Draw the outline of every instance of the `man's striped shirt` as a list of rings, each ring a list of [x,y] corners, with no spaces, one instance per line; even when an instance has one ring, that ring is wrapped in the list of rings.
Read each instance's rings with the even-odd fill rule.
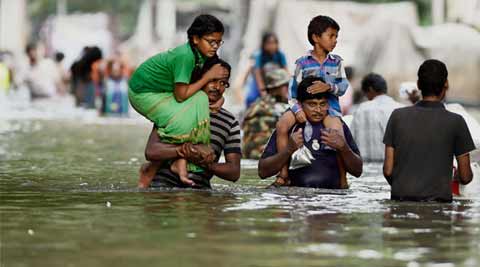
[[[216,162],[218,162],[222,152],[222,150],[225,155],[231,153],[236,153],[241,154],[240,137],[240,128],[238,120],[235,118],[233,114],[223,108],[221,108],[219,112],[210,114],[211,138],[211,146],[216,155]],[[165,167],[158,170],[156,175],[152,183],[152,186],[176,186],[183,187],[183,185],[176,174],[172,173],[169,168]],[[210,187],[209,181],[213,175],[204,173],[190,173],[189,178],[194,180],[197,184],[197,181],[202,181],[202,185],[205,187]]]

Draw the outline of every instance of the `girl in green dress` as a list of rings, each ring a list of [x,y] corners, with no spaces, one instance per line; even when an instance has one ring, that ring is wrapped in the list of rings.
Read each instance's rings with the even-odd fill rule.
[[[223,79],[228,76],[228,72],[218,64],[202,75],[202,67],[205,62],[217,57],[217,51],[223,42],[222,39],[224,31],[223,25],[216,17],[209,15],[201,15],[196,17],[187,32],[188,36],[188,42],[180,46],[158,54],[146,60],[134,72],[129,82],[129,99],[134,109],[155,124],[160,138],[164,143],[180,144],[189,142],[195,144],[210,144],[210,122],[208,97],[201,89],[211,80]],[[187,178],[188,171],[199,172],[203,170],[199,167],[192,164],[181,158],[171,164],[172,171],[178,174],[183,183],[194,186],[194,182]],[[144,166],[143,170],[149,170],[141,172],[139,187],[148,187],[159,165],[151,162],[150,166]]]

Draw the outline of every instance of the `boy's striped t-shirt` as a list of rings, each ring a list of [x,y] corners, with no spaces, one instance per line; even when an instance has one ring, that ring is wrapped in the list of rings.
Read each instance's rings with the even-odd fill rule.
[[[292,111],[296,112],[301,109],[296,100],[298,84],[306,77],[318,77],[323,78],[326,83],[330,85],[330,95],[328,99],[329,105],[330,105],[329,114],[335,116],[341,116],[341,111],[338,97],[344,94],[350,85],[346,77],[345,71],[342,63],[343,59],[337,55],[329,53],[323,63],[319,63],[313,56],[310,50],[308,54],[297,59],[295,63],[296,67],[294,74],[289,85],[289,101],[292,106]]]

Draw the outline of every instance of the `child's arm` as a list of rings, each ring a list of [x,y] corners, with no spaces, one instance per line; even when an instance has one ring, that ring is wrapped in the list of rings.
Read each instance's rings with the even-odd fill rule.
[[[347,90],[350,85],[350,84],[346,76],[346,74],[342,63],[340,60],[339,65],[339,76],[336,77],[333,83],[329,84],[330,88],[329,92],[337,96],[343,96]]]
[[[175,84],[174,94],[175,98],[178,102],[183,102],[205,86],[209,81],[216,79],[222,79],[228,77],[228,70],[227,70],[219,64],[216,64],[209,70],[204,74],[200,80],[192,84],[178,83]]]

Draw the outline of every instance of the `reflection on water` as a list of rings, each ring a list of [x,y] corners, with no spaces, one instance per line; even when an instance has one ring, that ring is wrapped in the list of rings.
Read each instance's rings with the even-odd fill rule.
[[[143,160],[142,151],[150,129],[148,124],[123,123],[96,124],[75,120],[24,121],[2,122],[7,128],[0,132],[1,250],[0,261],[3,266],[264,266],[480,266],[480,196],[457,199],[452,204],[400,203],[389,201],[389,188],[381,176],[379,165],[366,165],[362,178],[351,178],[352,188],[346,191],[285,188],[274,190],[262,189],[272,181],[261,181],[255,175],[255,169],[246,169],[239,183],[231,184],[215,178],[212,190],[162,190],[140,191],[135,189],[137,170]]]

